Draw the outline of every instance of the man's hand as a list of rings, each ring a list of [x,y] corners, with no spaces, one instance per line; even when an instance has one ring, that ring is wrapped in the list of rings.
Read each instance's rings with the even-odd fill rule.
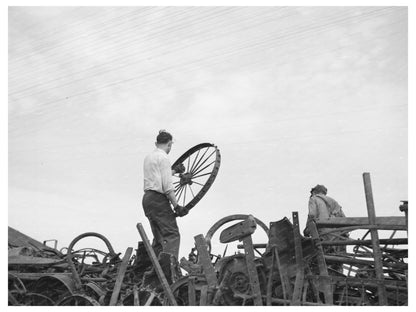
[[[180,173],[178,174],[184,173],[186,169],[185,170],[185,166],[181,163],[179,164],[174,167],[173,166],[173,171],[174,169],[175,173]]]
[[[183,206],[178,205],[174,208],[175,214],[178,217],[182,217],[188,214],[189,210],[190,209]]]

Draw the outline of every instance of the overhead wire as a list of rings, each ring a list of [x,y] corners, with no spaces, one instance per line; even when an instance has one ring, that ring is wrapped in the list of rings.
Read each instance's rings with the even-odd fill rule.
[[[159,98],[160,96],[158,97],[158,101],[162,100]],[[191,90],[195,88],[193,87],[191,88],[189,89]],[[272,65],[274,64],[270,64],[268,65]],[[299,58],[296,59],[299,60]],[[342,46],[341,49],[343,48]],[[55,108],[58,109],[60,108]],[[318,54],[319,54],[319,53],[318,52]],[[304,58],[304,57],[303,56],[303,58]],[[292,60],[292,62],[293,62],[293,61]],[[281,63],[280,62],[280,64],[281,64]]]
[[[189,66],[190,64],[197,63],[206,62],[207,58],[200,58],[190,62],[185,62],[178,65],[171,65],[163,70],[167,70],[183,66]],[[144,75],[132,77],[132,78],[121,80],[119,82],[115,83],[108,84],[107,86],[111,86],[115,84],[121,83],[129,81],[133,79],[138,79],[142,77],[147,77],[148,75],[149,74],[144,74]],[[254,43],[249,46],[251,48],[255,45],[257,46],[262,44],[269,44],[269,42],[265,41],[267,42],[258,42]],[[215,56],[210,55],[209,59],[211,59],[215,57],[220,57],[224,55],[225,54],[227,54],[223,52],[219,53],[214,55]],[[244,49],[244,45],[243,47],[231,49],[231,52],[227,52],[230,53],[234,53],[241,49]],[[316,27],[322,27],[322,25],[319,25],[314,28],[315,27],[310,27],[304,32],[308,31],[308,32],[315,28],[316,31]],[[279,37],[278,39],[291,39],[286,37]],[[161,71],[160,69],[159,71],[151,73],[150,74],[160,73]],[[86,92],[83,92],[78,95],[81,95],[85,93]],[[274,40],[277,40],[275,37]]]

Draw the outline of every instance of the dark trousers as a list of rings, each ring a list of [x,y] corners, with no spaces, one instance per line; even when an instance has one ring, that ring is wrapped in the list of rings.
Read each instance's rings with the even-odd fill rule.
[[[146,191],[143,197],[142,203],[145,215],[149,220],[153,236],[153,241],[152,246],[157,256],[163,251],[172,255],[178,260],[179,247],[180,243],[180,235],[176,220],[176,217],[170,206],[168,198],[163,194],[153,191]]]

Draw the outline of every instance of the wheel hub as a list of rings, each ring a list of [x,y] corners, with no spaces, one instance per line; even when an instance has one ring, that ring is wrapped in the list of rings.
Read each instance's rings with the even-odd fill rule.
[[[188,172],[187,173],[181,174],[180,177],[180,183],[181,187],[183,185],[189,184],[187,185],[192,185],[193,181],[192,180],[192,173]]]

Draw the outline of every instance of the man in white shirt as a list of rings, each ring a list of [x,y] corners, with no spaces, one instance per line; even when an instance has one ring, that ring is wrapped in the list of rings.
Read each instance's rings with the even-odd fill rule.
[[[146,216],[149,220],[152,232],[154,237],[152,246],[157,256],[163,251],[174,256],[177,261],[178,257],[180,241],[180,235],[176,220],[177,215],[181,217],[188,213],[187,209],[178,205],[172,181],[172,174],[177,173],[183,173],[185,168],[181,163],[172,171],[168,155],[172,147],[173,139],[171,134],[162,129],[157,136],[155,144],[157,148],[144,159],[144,194],[142,202],[143,208]],[[172,205],[175,211],[172,210],[171,205]]]

